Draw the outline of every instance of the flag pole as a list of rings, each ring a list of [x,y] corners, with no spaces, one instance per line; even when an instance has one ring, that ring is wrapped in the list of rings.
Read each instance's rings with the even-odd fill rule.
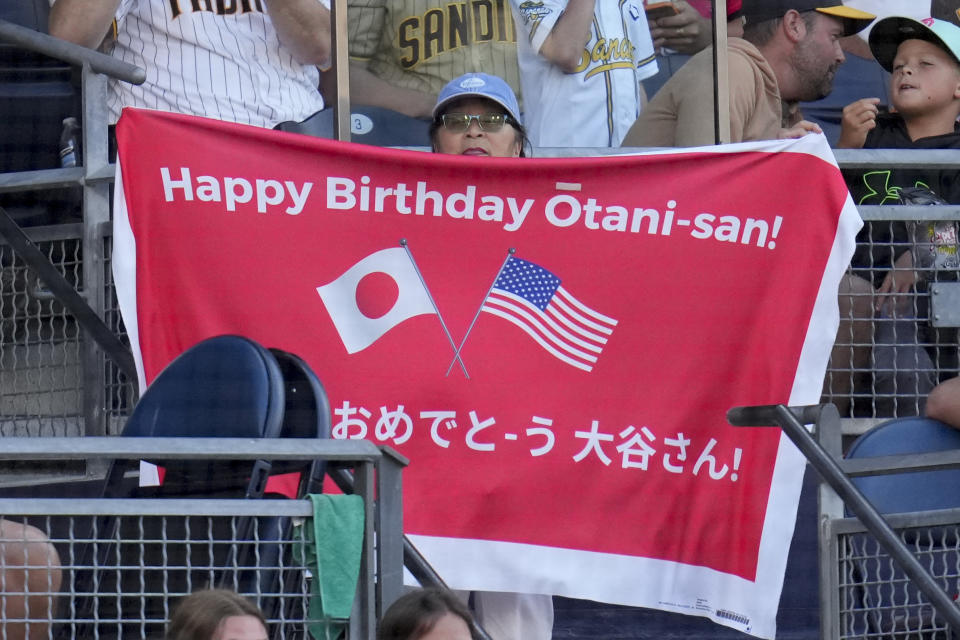
[[[451,346],[455,349],[455,355],[454,360],[450,365],[445,375],[449,376],[450,370],[455,362],[459,361],[465,376],[469,381],[470,377],[462,360],[459,355],[459,349],[457,349],[451,334],[446,325],[431,293],[413,256],[406,239],[402,238],[399,243],[404,249],[413,266],[430,301],[434,309]]]
[[[484,297],[479,308],[469,326],[459,347],[456,347],[454,359],[450,364],[445,375],[448,376],[454,364],[460,357],[459,355],[481,312],[482,308],[500,275],[509,260],[516,252],[516,248],[509,248],[506,257],[503,262]]]

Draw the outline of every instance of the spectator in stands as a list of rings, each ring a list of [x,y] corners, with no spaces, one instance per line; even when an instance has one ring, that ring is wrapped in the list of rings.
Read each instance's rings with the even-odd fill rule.
[[[934,388],[929,395],[926,406],[926,416],[938,420],[956,428],[960,429],[960,377],[955,377],[941,383]]]
[[[511,89],[501,78],[481,73],[471,73],[452,80],[441,92],[434,110],[434,119],[429,131],[433,152],[441,153],[493,157],[520,157],[525,155],[526,135],[520,120],[518,103]]]
[[[399,598],[387,609],[378,625],[376,640],[479,640],[480,636],[474,628],[469,610],[451,591],[439,589],[416,589]]]
[[[855,101],[867,97],[880,97],[882,106],[890,104],[887,89],[889,82],[889,74],[876,64],[867,42],[870,26],[856,35],[845,38],[841,41],[847,61],[838,68],[834,83],[835,89],[829,96],[815,102],[801,105],[804,117],[820,125],[832,146],[836,145],[839,138],[843,108]],[[877,15],[877,20],[891,16],[903,16],[921,20],[930,16],[960,25],[960,16],[957,12],[960,5],[956,0],[868,0],[845,0],[845,4]]]
[[[389,109],[412,118],[430,119],[437,95],[448,81],[467,72],[488,72],[503,78],[516,90],[519,86],[514,22],[506,2],[479,0],[451,3],[429,0],[349,0],[348,40],[350,57],[350,87],[352,103]]]
[[[844,108],[841,136],[837,146],[846,148],[960,148],[957,119],[960,114],[960,27],[947,22],[930,18],[921,22],[905,17],[889,17],[880,21],[871,31],[870,46],[876,59],[891,75],[890,95],[895,112],[879,114],[880,99],[875,97],[860,99]],[[960,184],[954,187],[956,172],[937,172],[935,185],[941,186],[940,178],[948,178],[950,187],[958,190],[953,195],[960,199]],[[907,184],[891,185],[896,187],[915,186],[915,176],[911,173]]]
[[[931,18],[920,21],[907,17],[894,16],[878,21],[869,35],[870,47],[878,63],[891,74],[889,93],[895,113],[880,113],[881,98],[874,97],[858,100],[844,108],[839,148],[891,148],[914,149],[960,148],[960,131],[956,122],[960,113],[960,27],[948,22]],[[860,310],[860,318],[870,319],[875,311],[891,318],[916,316],[911,294],[924,270],[936,277],[931,264],[915,265],[908,226],[901,222],[868,222],[858,237],[858,249],[852,261],[853,270],[867,282],[859,286],[874,295],[874,309]],[[960,173],[935,169],[891,169],[852,173],[847,178],[856,204],[899,203],[901,196],[916,187],[928,188],[946,203],[960,204]],[[880,335],[892,322],[878,325],[874,341],[878,344],[899,343],[897,350],[919,349],[915,322],[909,321],[905,336]],[[896,386],[924,396],[933,385],[932,373],[911,372],[906,372],[919,380],[900,380]],[[958,266],[954,246],[943,262],[954,274]],[[925,363],[931,372],[935,367],[927,355],[918,353],[909,359]],[[936,362],[937,368],[956,367],[956,362]]]
[[[861,98],[879,95],[883,100],[883,104],[887,104],[887,87],[889,83],[889,76],[875,61],[867,43],[867,37],[872,24],[858,33],[843,38],[840,43],[845,55],[845,61],[838,67],[834,81],[834,90],[827,96],[812,102],[802,102],[801,108],[805,118],[818,124],[826,136],[831,146],[835,146],[839,138],[843,107]],[[922,9],[919,0],[845,0],[845,5],[875,14],[878,20],[889,15],[911,15],[908,10],[919,9],[918,18],[929,16],[929,7]]]
[[[812,100],[831,92],[834,69],[845,59],[838,42],[842,36],[853,34],[868,25],[874,16],[845,6],[839,0],[745,0],[743,6],[745,19],[744,38],[730,38],[728,44],[731,142],[800,136],[821,130],[815,124],[801,120],[796,105],[799,100]],[[623,146],[648,146],[657,147],[710,145],[714,143],[713,61],[711,49],[698,54],[673,77],[649,103],[626,136]]]
[[[56,595],[61,589],[62,573],[59,555],[45,534],[35,527],[5,519],[0,519],[0,611],[3,615],[3,620],[0,624],[0,635],[7,640],[37,640],[48,638],[54,611]]]
[[[519,157],[524,155],[525,133],[520,117],[518,102],[512,90],[502,78],[481,73],[470,73],[454,79],[441,90],[433,112],[434,120],[430,129],[433,152],[485,157]],[[480,623],[494,640],[551,640],[553,625],[553,605],[551,595],[477,591],[472,594],[473,604]]]
[[[49,29],[51,35],[92,48],[103,47],[115,57],[146,69],[147,81],[139,86],[110,80],[108,98],[111,124],[116,122],[124,106],[144,107],[203,116],[271,128],[284,121],[302,121],[323,108],[318,69],[330,65],[330,28],[328,0],[241,0],[228,3],[181,0],[52,0]]]
[[[834,92],[818,101],[802,103],[801,108],[805,118],[820,125],[832,147],[839,139],[843,108],[861,98],[875,96],[880,97],[884,106],[890,104],[887,89],[889,82],[889,74],[876,64],[867,40],[870,31],[869,27],[855,35],[846,37],[840,43],[846,55],[846,61],[838,68],[834,83]],[[905,16],[920,20],[930,16],[960,25],[959,5],[957,0],[875,0],[844,0],[845,5],[875,14],[878,20],[891,16]]]
[[[642,2],[599,2],[595,0],[510,0],[520,35],[517,47],[525,105],[525,116],[532,145],[536,147],[617,147],[646,102],[641,81],[657,72],[651,36]]]
[[[670,3],[674,6],[677,14],[658,17],[648,14],[648,18],[655,51],[658,70],[657,74],[644,80],[643,84],[648,96],[653,96],[679,68],[689,60],[691,56],[712,45],[713,41],[712,33],[711,4],[710,0],[674,0]],[[743,31],[742,0],[727,0],[727,37],[742,37]],[[651,1],[647,4],[663,4]]]
[[[225,589],[199,590],[188,596],[178,604],[170,619],[165,636],[165,640],[266,640],[268,636],[264,615],[254,604],[236,593]]]

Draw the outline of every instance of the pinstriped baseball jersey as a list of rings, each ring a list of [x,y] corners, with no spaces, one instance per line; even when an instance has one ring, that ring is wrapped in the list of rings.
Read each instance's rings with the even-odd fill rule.
[[[641,0],[596,0],[589,40],[574,73],[566,73],[537,53],[566,6],[566,0],[511,0],[520,37],[517,42],[522,85],[527,107],[524,120],[534,147],[601,147],[618,146],[639,114],[640,104],[639,81],[657,72],[652,40]]]
[[[469,72],[483,72],[503,77],[518,94],[520,87],[516,45],[516,30],[507,0],[349,0],[349,47],[351,58],[364,62],[373,74],[392,85],[436,95],[449,80]]]
[[[122,0],[116,15],[118,33],[112,56],[146,69],[147,81],[140,86],[111,81],[108,99],[112,122],[116,121],[123,106],[143,107],[203,116],[266,127],[288,120],[302,120],[324,107],[318,90],[319,72],[315,67],[299,64],[289,50],[281,44],[266,12],[265,0]]]

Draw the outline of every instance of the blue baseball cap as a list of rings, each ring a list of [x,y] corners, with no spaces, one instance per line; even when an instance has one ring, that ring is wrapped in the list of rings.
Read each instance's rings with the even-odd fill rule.
[[[492,101],[502,106],[511,117],[519,123],[521,122],[518,101],[513,91],[507,83],[500,77],[484,73],[468,73],[452,80],[440,91],[437,102],[433,110],[433,118],[437,117],[446,105],[461,98],[484,98]]]
[[[916,39],[930,42],[950,53],[956,62],[960,65],[960,27],[946,21],[933,18],[925,18],[921,22],[908,17],[893,16],[877,21],[869,35],[869,45],[876,59],[886,71],[892,72],[892,64],[900,44],[907,39]]]

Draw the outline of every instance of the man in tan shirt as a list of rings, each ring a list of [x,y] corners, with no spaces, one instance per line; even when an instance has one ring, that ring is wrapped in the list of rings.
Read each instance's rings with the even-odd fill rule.
[[[864,28],[873,20],[874,15],[841,5],[840,0],[745,0],[743,7],[746,22],[743,38],[730,38],[728,44],[731,142],[799,136],[811,131],[820,132],[817,125],[799,119],[796,102],[819,99],[831,91],[835,71],[845,58],[839,40]],[[695,56],[669,80],[650,102],[625,137],[623,146],[652,147],[700,146],[714,144],[713,49],[708,48]]]

